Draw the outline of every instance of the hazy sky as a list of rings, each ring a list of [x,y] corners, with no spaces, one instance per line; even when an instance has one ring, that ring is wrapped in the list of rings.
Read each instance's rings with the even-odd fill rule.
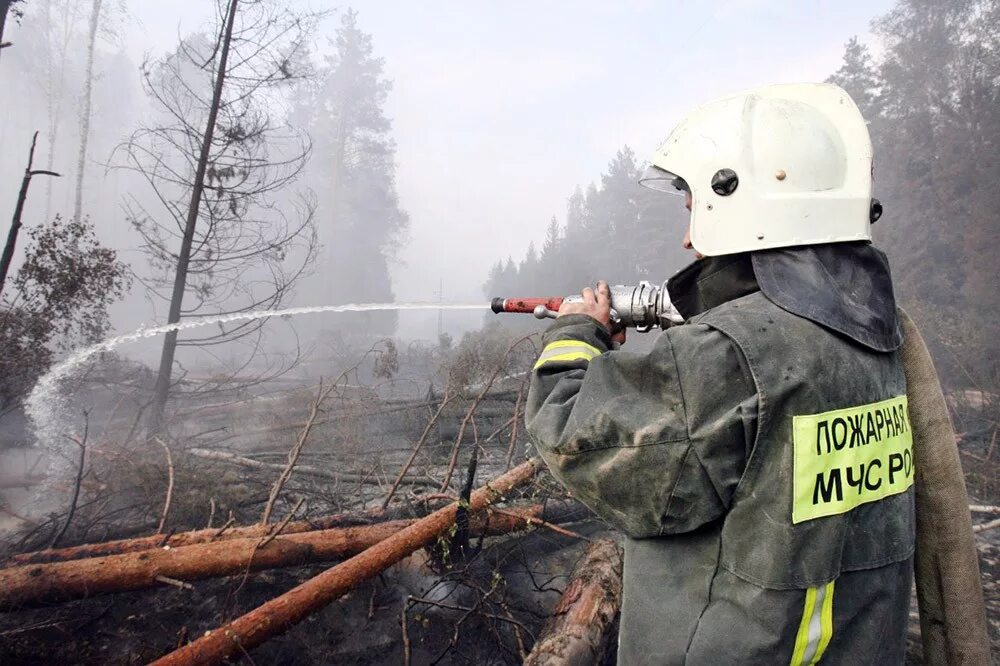
[[[596,180],[617,149],[627,143],[644,159],[687,109],[721,94],[765,83],[821,80],[838,68],[845,43],[853,34],[877,48],[869,32],[871,19],[891,8],[891,0],[826,0],[792,1],[733,0],[713,3],[634,2],[353,2],[361,29],[373,35],[375,50],[385,61],[385,73],[395,83],[387,105],[398,147],[398,186],[404,208],[411,214],[410,239],[393,274],[399,300],[430,300],[444,278],[445,299],[481,300],[481,287],[491,263],[504,256],[522,257],[530,239],[540,245],[550,216],[564,217],[565,200],[576,185]],[[145,0],[128,3],[133,18],[127,28],[129,50],[137,60],[145,50],[156,55],[174,45],[177,34],[195,30],[210,14],[211,2],[162,3]],[[340,23],[335,14],[325,22],[316,47],[328,50],[325,39]],[[320,9],[334,5],[292,0],[291,5]],[[663,229],[680,241],[683,230]]]

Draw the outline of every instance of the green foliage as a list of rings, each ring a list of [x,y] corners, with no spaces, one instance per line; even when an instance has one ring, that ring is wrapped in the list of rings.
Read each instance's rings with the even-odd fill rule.
[[[107,307],[124,295],[130,283],[128,267],[117,259],[116,252],[99,244],[89,220],[64,220],[57,216],[51,223],[28,229],[24,262],[5,291],[0,313],[0,415],[15,408],[40,375],[51,365],[56,353],[101,339],[109,328]]]
[[[876,157],[876,190],[887,211],[875,229],[878,239],[892,259],[897,295],[904,306],[924,316],[919,320],[938,358],[939,369],[948,383],[986,386],[996,374],[1000,348],[993,333],[1000,327],[1000,280],[995,254],[1000,230],[1000,189],[996,186],[1000,173],[1000,57],[1000,34],[994,29],[1000,20],[999,0],[902,0],[874,24],[887,49],[878,68],[876,114],[870,118]]]
[[[855,101],[865,118],[869,122],[879,114],[880,88],[877,69],[867,47],[859,42],[857,37],[852,37],[845,46],[844,62],[834,75],[828,77],[827,82],[838,85],[847,91]]]

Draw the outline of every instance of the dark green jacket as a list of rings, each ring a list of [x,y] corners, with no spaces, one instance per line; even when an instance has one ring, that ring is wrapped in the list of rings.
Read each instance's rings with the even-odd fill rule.
[[[591,318],[579,314],[559,318],[544,336],[544,349],[533,374],[526,409],[527,430],[554,475],[582,501],[625,534],[625,587],[619,642],[620,664],[816,663],[883,664],[902,663],[909,606],[914,528],[909,426],[906,417],[905,382],[896,352],[878,352],[774,305],[759,290],[741,288],[714,300],[711,308],[662,334],[648,354],[611,349],[609,333]]]

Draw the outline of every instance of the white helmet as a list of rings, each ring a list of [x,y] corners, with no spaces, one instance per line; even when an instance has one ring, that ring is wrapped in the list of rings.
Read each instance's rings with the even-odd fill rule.
[[[779,247],[850,241],[871,240],[871,225],[881,212],[881,206],[872,197],[872,146],[866,123],[852,98],[840,87],[829,84],[783,84],[763,87],[713,101],[691,112],[673,131],[653,156],[639,184],[659,190],[688,189],[692,194],[691,241],[696,250],[708,256]]]

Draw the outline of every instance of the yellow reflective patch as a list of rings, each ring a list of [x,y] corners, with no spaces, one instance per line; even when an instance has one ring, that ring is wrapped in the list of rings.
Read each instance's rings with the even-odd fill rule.
[[[563,361],[590,360],[602,353],[599,349],[585,342],[573,340],[559,340],[546,345],[534,366],[535,370],[547,363],[557,361]]]
[[[847,512],[862,504],[903,492],[913,485],[912,435],[907,412],[906,395],[875,403],[812,415],[802,415],[793,417],[793,441],[794,461],[792,522],[796,523]]]
[[[540,367],[551,362],[585,360],[589,362],[595,356],[588,352],[579,351],[577,352],[569,352],[541,358],[537,361],[534,367],[536,370]]]
[[[542,352],[543,356],[545,352],[556,349],[577,347],[581,347],[590,350],[595,356],[603,353],[599,349],[585,342],[581,341],[567,339],[552,342],[546,345]]]

